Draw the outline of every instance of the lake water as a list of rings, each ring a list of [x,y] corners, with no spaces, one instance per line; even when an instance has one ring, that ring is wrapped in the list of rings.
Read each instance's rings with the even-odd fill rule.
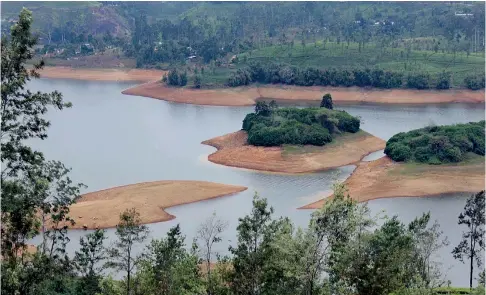
[[[47,141],[32,141],[33,146],[43,152],[47,159],[59,160],[73,169],[71,176],[76,182],[82,182],[88,186],[84,193],[117,186],[141,182],[163,180],[200,180],[247,186],[248,190],[237,195],[170,208],[165,210],[177,217],[171,221],[149,225],[151,237],[162,238],[168,229],[178,223],[187,237],[186,242],[190,244],[200,223],[214,212],[230,224],[217,250],[225,253],[229,244],[235,245],[238,218],[250,212],[252,196],[256,192],[268,199],[269,204],[275,208],[275,216],[289,216],[298,226],[306,226],[312,211],[295,209],[317,200],[329,193],[333,181],[346,179],[353,172],[354,166],[347,166],[325,172],[299,175],[274,174],[227,167],[207,162],[207,155],[213,152],[214,148],[199,144],[204,140],[238,130],[246,113],[252,111],[252,107],[229,107],[199,106],[173,103],[147,98],[123,95],[119,92],[135,84],[42,79],[33,81],[28,85],[31,90],[51,91],[57,90],[63,93],[65,100],[73,102],[73,108],[62,111],[51,111],[48,116],[52,123]],[[397,133],[434,124],[439,125],[484,120],[484,105],[453,104],[449,105],[419,106],[346,105],[337,107],[362,118],[362,129],[385,140]],[[452,244],[440,252],[444,270],[454,286],[468,286],[468,272],[466,266],[452,259],[450,252],[460,239],[462,230],[457,224],[457,217],[465,203],[465,195],[448,195],[439,197],[423,198],[397,198],[370,201],[369,205],[375,213],[385,209],[388,215],[398,214],[403,221],[408,222],[430,209],[433,218],[438,221]],[[71,230],[70,253],[79,248],[78,239],[87,232],[80,230]],[[381,157],[384,152],[380,151],[365,158],[371,160]],[[108,230],[109,242],[114,238],[114,230]]]

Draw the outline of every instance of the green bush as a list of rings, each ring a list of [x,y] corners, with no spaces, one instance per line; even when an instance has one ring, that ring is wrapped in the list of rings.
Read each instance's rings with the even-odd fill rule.
[[[485,80],[484,73],[480,75],[475,75],[467,76],[464,81],[465,85],[468,89],[475,90],[484,89],[485,87]]]
[[[428,89],[429,87],[430,79],[430,75],[427,73],[412,73],[407,76],[407,87],[409,88],[424,89]]]
[[[419,129],[404,133],[399,133],[390,138],[386,144],[385,153],[391,158],[396,161],[413,161],[432,164],[437,164],[463,161],[465,153],[473,153],[484,156],[485,152],[485,121],[445,126],[432,126]]]
[[[270,108],[267,113],[258,112],[247,114],[243,121],[242,129],[248,132],[248,143],[257,146],[278,146],[285,144],[305,145],[307,144],[321,146],[332,141],[332,135],[344,132],[358,132],[360,123],[359,119],[355,118],[343,111],[337,111],[324,108],[307,108],[303,109],[293,108]]]
[[[386,154],[390,156],[393,160],[400,162],[402,161],[406,161],[411,158],[411,153],[412,153],[411,149],[407,146],[399,143],[394,143],[389,146],[387,144],[385,151]]]
[[[450,87],[451,78],[451,74],[447,72],[444,72],[439,74],[436,86],[436,89],[442,90],[445,89],[449,89]]]

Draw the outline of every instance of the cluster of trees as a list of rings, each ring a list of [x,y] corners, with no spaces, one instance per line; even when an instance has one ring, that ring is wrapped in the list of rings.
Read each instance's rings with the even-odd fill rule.
[[[341,86],[348,87],[352,86],[365,87],[388,88],[386,89],[404,87],[418,89],[428,89],[434,87],[437,89],[449,89],[451,86],[451,74],[447,72],[443,72],[433,76],[425,72],[410,73],[406,76],[401,72],[385,71],[381,69],[371,69],[367,68],[361,69],[353,69],[337,68],[327,69],[307,68],[303,69],[293,66],[271,63],[265,64],[256,62],[236,71],[232,73],[227,82],[227,86],[234,87],[248,85],[252,83],[275,84],[279,83],[288,85],[311,86]],[[465,78],[464,85],[471,89],[476,90],[484,87],[484,76],[479,74]]]
[[[169,85],[176,86],[180,86],[182,87],[187,85],[188,79],[187,72],[185,71],[180,71],[176,69],[173,69],[169,70],[168,74],[163,76],[162,80],[168,84]]]
[[[476,75],[467,76],[464,81],[465,85],[468,89],[475,90],[484,89],[485,87],[485,77],[484,72],[481,76],[480,74]]]
[[[354,133],[359,131],[360,124],[360,120],[343,111],[332,110],[332,99],[328,93],[323,99],[323,107],[319,108],[307,108],[303,109],[295,108],[278,108],[277,104],[273,101],[269,104],[262,101],[257,102],[254,113],[247,114],[243,121],[242,129],[248,132],[248,143],[252,145],[261,146],[279,146],[285,144],[303,145],[307,144],[321,146],[332,141],[334,135],[346,132]]]
[[[396,161],[413,161],[432,164],[438,164],[452,162],[458,162],[464,159],[465,155],[470,152],[484,156],[485,154],[485,120],[480,121],[447,126],[431,126],[407,132],[402,132],[395,135],[388,140],[386,144],[385,153],[391,158]]]
[[[293,66],[271,63],[266,64],[258,63],[252,63],[252,64],[231,74],[227,82],[227,86],[234,87],[251,84],[255,82],[267,84],[275,84],[280,83],[289,85],[310,86],[316,85],[319,86],[343,86],[347,87],[354,86],[366,87],[366,86],[382,88],[397,88],[402,86],[403,80],[403,74],[399,72],[392,72],[379,69],[353,69],[355,70],[333,68],[329,69],[308,68],[302,69]]]

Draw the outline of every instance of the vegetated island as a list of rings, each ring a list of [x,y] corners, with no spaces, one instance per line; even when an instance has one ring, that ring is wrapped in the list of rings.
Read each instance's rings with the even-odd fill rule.
[[[135,207],[140,214],[141,219],[144,224],[166,221],[176,218],[163,210],[167,208],[190,203],[231,195],[246,190],[246,187],[230,185],[201,181],[156,181],[122,186],[85,194],[75,204],[70,207],[70,216],[75,220],[75,225],[69,227],[75,229],[80,229],[111,228],[116,226],[119,221],[119,214],[125,210]]]
[[[278,108],[275,102],[271,102],[268,106],[265,102],[258,102],[255,108],[255,113],[247,114],[243,122],[242,130],[201,142],[217,148],[216,152],[208,156],[209,161],[228,166],[272,172],[293,173],[299,173],[314,172],[343,166],[359,162],[365,156],[373,152],[385,148],[385,141],[371,135],[360,129],[360,120],[343,111],[329,109],[325,107],[317,108]]]
[[[345,182],[350,194],[359,201],[366,201],[380,198],[397,197],[414,197],[440,195],[447,193],[454,193],[473,192],[483,190],[485,186],[485,144],[485,120],[479,122],[442,126],[432,126],[397,134],[390,138],[386,145],[385,152],[387,156],[374,161],[360,163],[354,172]],[[301,207],[301,209],[314,209],[319,208],[324,204],[326,199],[323,199],[314,203]]]

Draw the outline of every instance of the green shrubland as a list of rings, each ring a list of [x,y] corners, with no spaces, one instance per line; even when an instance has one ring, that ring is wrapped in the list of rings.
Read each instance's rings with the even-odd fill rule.
[[[279,146],[285,144],[305,145],[307,144],[321,146],[332,141],[334,136],[344,132],[355,133],[359,131],[360,125],[360,120],[343,111],[333,110],[325,108],[281,108],[271,107],[264,102],[258,102],[254,113],[248,114],[243,121],[242,129],[248,132],[248,143],[257,146]]]
[[[432,164],[452,163],[464,160],[467,153],[473,153],[479,155],[484,156],[485,152],[485,120],[477,122],[472,122],[465,124],[460,124],[444,126],[431,126],[407,132],[402,132],[395,135],[389,139],[386,145],[385,152],[389,157],[398,162],[409,161]]]

